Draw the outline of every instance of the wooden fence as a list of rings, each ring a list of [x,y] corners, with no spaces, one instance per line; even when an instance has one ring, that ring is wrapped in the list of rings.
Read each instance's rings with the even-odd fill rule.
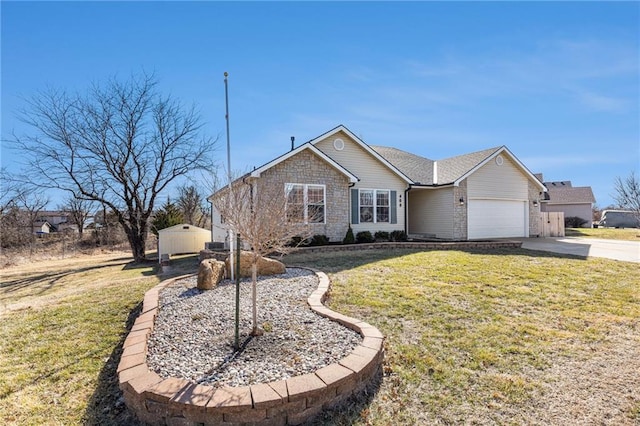
[[[541,212],[540,217],[540,223],[541,237],[564,237],[565,235],[564,212]]]

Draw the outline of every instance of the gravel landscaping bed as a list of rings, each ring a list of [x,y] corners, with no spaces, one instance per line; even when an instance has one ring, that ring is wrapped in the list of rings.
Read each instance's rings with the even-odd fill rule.
[[[234,354],[235,283],[224,279],[216,289],[205,291],[197,290],[195,276],[180,280],[160,292],[159,309],[153,332],[148,341],[148,366],[161,376],[183,378],[195,383],[217,386],[243,386],[280,380],[312,372],[337,361],[350,353],[362,340],[359,334],[337,323],[315,314],[307,305],[307,297],[318,287],[318,278],[312,271],[296,268],[288,268],[285,274],[259,278],[257,286],[258,300],[258,322],[264,331],[263,336],[248,338],[251,327],[251,279],[241,280],[240,305],[240,342],[246,345],[240,353]]]

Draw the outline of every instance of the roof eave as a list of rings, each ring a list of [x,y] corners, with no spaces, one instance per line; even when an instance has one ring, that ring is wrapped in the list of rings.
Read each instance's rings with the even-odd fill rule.
[[[505,152],[508,154],[511,160],[515,162],[517,167],[526,174],[529,180],[534,182],[541,192],[547,192],[547,189],[541,181],[504,145],[497,149],[497,150],[453,182],[453,186],[459,186],[461,182],[497,156]]]
[[[389,169],[408,184],[413,184],[414,182],[407,176],[399,170],[367,144],[349,130],[348,128],[341,124],[333,129],[307,142],[315,146],[318,142],[327,138],[341,131],[345,133],[371,155],[386,166]]]
[[[259,178],[263,172],[305,150],[308,149],[348,178],[350,183],[355,183],[359,181],[359,178],[317,148],[309,142],[307,142],[288,152],[266,164],[250,172],[250,176],[254,178]]]

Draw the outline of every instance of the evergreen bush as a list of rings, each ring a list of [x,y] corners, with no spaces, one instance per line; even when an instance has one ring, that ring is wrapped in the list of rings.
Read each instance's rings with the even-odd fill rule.
[[[361,231],[356,234],[356,242],[359,243],[371,243],[375,240],[374,239],[370,231]]]
[[[355,243],[355,239],[352,228],[349,226],[346,234],[344,239],[343,240],[343,244],[353,244]]]

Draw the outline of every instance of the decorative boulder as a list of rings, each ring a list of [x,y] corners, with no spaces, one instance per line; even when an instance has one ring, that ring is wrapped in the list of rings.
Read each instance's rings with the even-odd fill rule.
[[[258,260],[257,269],[257,276],[284,274],[286,271],[286,267],[282,262],[268,258],[262,257]],[[251,277],[251,265],[252,253],[247,251],[241,251],[240,260],[240,277]],[[230,272],[229,257],[225,261],[227,276],[230,276]],[[234,257],[234,263],[233,267],[235,268],[235,263],[236,259]]]
[[[203,290],[209,290],[215,288],[223,278],[225,273],[225,265],[223,262],[212,259],[205,259],[200,263],[198,272],[197,283],[197,288]]]

